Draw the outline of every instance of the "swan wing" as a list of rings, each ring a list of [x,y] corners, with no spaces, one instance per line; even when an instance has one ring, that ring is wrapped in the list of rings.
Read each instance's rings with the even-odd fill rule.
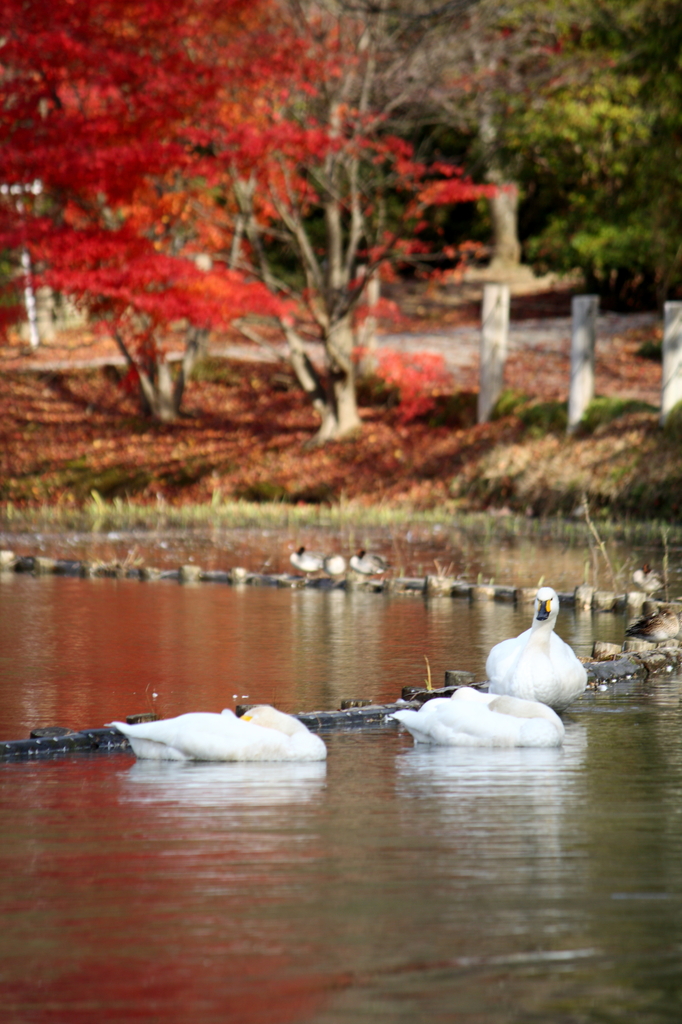
[[[532,718],[495,711],[486,703],[468,700],[436,699],[427,702],[419,711],[397,711],[393,717],[403,723],[417,741],[452,746],[512,747],[523,746],[547,747],[560,745],[563,737],[563,729],[557,729],[554,723],[545,717]]]
[[[516,637],[507,639],[494,646],[489,653],[486,663],[486,674],[491,683],[500,683],[510,674],[527,644],[531,634],[530,628]]]

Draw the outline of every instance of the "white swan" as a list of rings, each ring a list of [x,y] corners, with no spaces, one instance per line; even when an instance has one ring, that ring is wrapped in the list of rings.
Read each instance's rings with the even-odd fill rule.
[[[571,648],[553,631],[559,610],[559,597],[552,588],[544,587],[537,592],[534,618],[530,629],[516,637],[503,641],[491,649],[486,664],[486,672],[490,682],[489,691],[494,694],[503,694],[541,702],[558,711],[562,711],[585,690],[587,679],[586,671]]]
[[[301,571],[307,574],[317,572],[323,568],[323,558],[321,555],[306,551],[305,547],[301,546],[297,551],[293,552],[290,556],[290,561],[292,565]]]
[[[231,761],[318,761],[326,758],[326,746],[320,738],[312,733],[296,718],[278,711],[269,705],[259,705],[240,718],[228,708],[219,713],[188,713],[169,719],[132,725],[116,721],[109,723],[128,738],[137,758],[162,760]]]
[[[385,559],[381,555],[366,552],[364,549],[360,549],[357,553],[350,558],[350,567],[355,571],[364,575],[377,575],[385,573],[389,567]]]
[[[392,716],[405,726],[417,742],[453,746],[520,747],[556,747],[561,745],[564,735],[564,726],[557,714],[550,708],[538,702],[480,692],[467,687],[456,689],[451,698],[434,698],[425,702],[418,711],[408,709],[395,712]]]

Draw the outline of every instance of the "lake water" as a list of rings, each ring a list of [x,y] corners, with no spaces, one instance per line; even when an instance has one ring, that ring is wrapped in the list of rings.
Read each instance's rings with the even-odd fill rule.
[[[144,764],[125,752],[0,764],[1,861],[0,1006],[8,1024],[153,1021],[243,1024],[457,1021],[466,1024],[586,1024],[679,1022],[682,1017],[682,763],[681,680],[669,679],[587,694],[566,714],[567,736],[563,750],[495,751],[415,748],[411,737],[393,726],[327,735],[328,762],[310,765]],[[151,707],[163,715],[269,700],[288,711],[335,707],[345,696],[393,700],[403,686],[423,680],[426,654],[437,684],[446,668],[472,669],[480,678],[490,645],[527,627],[530,611],[507,605],[353,593],[47,577],[1,574],[0,579],[0,738],[20,738],[36,725],[94,726]],[[616,615],[578,615],[566,609],[557,629],[582,655],[595,639],[622,640],[625,621]]]

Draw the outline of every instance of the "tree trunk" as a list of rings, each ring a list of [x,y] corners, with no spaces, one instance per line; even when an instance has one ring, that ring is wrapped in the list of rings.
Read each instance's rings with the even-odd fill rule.
[[[352,359],[354,336],[350,317],[346,316],[333,323],[325,339],[325,350],[328,374],[324,409],[322,413],[322,424],[312,443],[319,444],[344,437],[360,429],[362,425],[357,408],[354,365]]]
[[[140,394],[140,401],[143,413],[163,422],[171,422],[178,418],[185,387],[194,365],[202,350],[208,335],[207,331],[193,327],[188,330],[186,338],[186,346],[178,373],[174,381],[170,366],[165,357],[159,354],[144,366],[135,361],[119,332],[115,331],[114,336],[129,365],[135,367],[139,378]]]
[[[486,180],[498,187],[498,192],[489,199],[489,205],[493,234],[493,257],[490,265],[497,269],[504,269],[520,265],[521,248],[518,236],[518,187],[505,173],[500,160],[501,139],[495,115],[495,102],[493,94],[485,89],[479,100],[479,134],[487,167]],[[478,63],[482,64],[482,53],[474,51]],[[495,70],[495,62],[489,64],[489,71]]]
[[[493,258],[491,262],[491,266],[503,268],[519,265],[521,257],[521,247],[518,236],[518,188],[513,182],[495,182],[499,187],[499,191],[489,199],[490,210],[493,232]],[[491,174],[489,181],[493,178]]]

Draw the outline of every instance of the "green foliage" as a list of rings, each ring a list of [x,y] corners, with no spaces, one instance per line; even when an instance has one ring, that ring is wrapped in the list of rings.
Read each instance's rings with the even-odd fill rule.
[[[679,402],[671,409],[666,418],[664,426],[664,432],[667,437],[677,442],[682,441],[682,402]]]
[[[637,355],[655,362],[662,363],[662,340],[653,338],[645,340],[637,350]]]
[[[534,437],[540,437],[550,433],[562,434],[566,432],[568,421],[567,402],[550,401],[532,404],[520,409],[518,413],[519,417],[526,426],[530,435]]]
[[[571,27],[555,23],[557,46],[553,60],[554,72],[535,89],[513,98],[503,124],[506,164],[522,188],[520,226],[525,236],[525,254],[539,271],[581,269],[588,289],[599,292],[609,305],[624,308],[651,307],[682,290],[682,206],[679,201],[682,190],[682,25],[678,5],[670,0],[604,0],[601,4],[578,0],[571,5]],[[548,25],[548,5],[517,0],[513,6],[539,27]]]
[[[591,434],[599,427],[609,423],[618,418],[628,413],[639,412],[657,413],[657,409],[645,402],[636,400],[601,396],[593,399],[587,406],[580,423],[580,433]]]
[[[491,419],[495,420],[511,414],[516,413],[530,401],[529,396],[523,392],[513,389],[504,389],[492,410]]]

